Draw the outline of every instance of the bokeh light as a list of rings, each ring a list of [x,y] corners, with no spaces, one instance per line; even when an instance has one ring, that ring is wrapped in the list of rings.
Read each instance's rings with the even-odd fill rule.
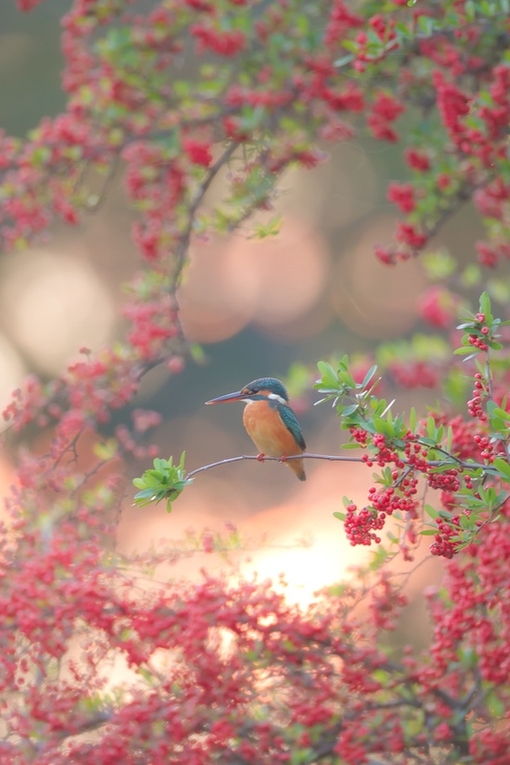
[[[188,336],[199,342],[217,342],[237,334],[252,320],[266,329],[289,323],[313,309],[324,290],[329,267],[329,257],[327,247],[319,233],[310,226],[288,216],[278,236],[261,239],[248,239],[240,235],[222,239],[217,237],[202,245],[198,244],[193,249],[191,263],[187,271],[183,286],[179,293],[183,325]]]
[[[27,250],[3,261],[0,285],[0,314],[3,324],[9,329],[9,335],[36,368],[48,374],[56,374],[62,371],[72,355],[76,354],[81,345],[100,350],[112,335],[115,317],[110,298],[104,286],[88,262],[71,254],[46,251]]]
[[[181,312],[181,320],[187,336],[195,342],[208,343],[224,340],[240,332],[252,318],[256,307],[258,285],[254,278],[251,261],[236,257],[228,247],[229,239],[215,236],[206,243],[198,243],[192,248],[190,263],[185,272],[184,283],[178,295]]]

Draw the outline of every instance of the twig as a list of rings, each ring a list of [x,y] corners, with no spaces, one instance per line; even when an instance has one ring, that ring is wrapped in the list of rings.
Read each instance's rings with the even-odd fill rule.
[[[341,455],[333,455],[303,452],[302,454],[282,457],[274,457],[263,455],[240,455],[222,460],[199,467],[187,474],[187,479],[199,473],[224,465],[245,460],[255,460],[261,462],[271,461],[280,462],[285,462],[298,459],[311,459],[355,463],[364,464],[364,460],[360,457]],[[485,464],[466,461],[459,461],[454,457],[450,458],[455,461],[455,466],[462,469],[482,469],[487,470],[490,466]],[[429,467],[436,467],[443,466],[447,460],[432,460],[427,463]],[[405,460],[401,460],[411,469],[415,467],[414,463],[410,463]],[[374,455],[373,461],[376,462],[378,456]]]

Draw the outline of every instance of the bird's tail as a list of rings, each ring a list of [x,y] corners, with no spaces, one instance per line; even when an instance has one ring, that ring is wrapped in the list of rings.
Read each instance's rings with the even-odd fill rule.
[[[303,465],[303,459],[295,459],[284,462],[295,474],[300,481],[306,481],[306,476]]]

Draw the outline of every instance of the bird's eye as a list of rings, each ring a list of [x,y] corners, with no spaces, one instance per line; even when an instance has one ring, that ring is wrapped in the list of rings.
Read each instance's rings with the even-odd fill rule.
[[[255,393],[255,394],[259,392],[259,388],[258,387],[255,387],[251,388],[251,393]]]

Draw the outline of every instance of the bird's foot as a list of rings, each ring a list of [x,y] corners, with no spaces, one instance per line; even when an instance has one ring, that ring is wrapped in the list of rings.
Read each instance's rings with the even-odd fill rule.
[[[265,459],[265,454],[263,453],[259,453],[257,456],[257,460],[261,462],[263,462]]]
[[[282,455],[279,460],[280,461],[284,463],[288,462],[287,461],[287,455]]]

